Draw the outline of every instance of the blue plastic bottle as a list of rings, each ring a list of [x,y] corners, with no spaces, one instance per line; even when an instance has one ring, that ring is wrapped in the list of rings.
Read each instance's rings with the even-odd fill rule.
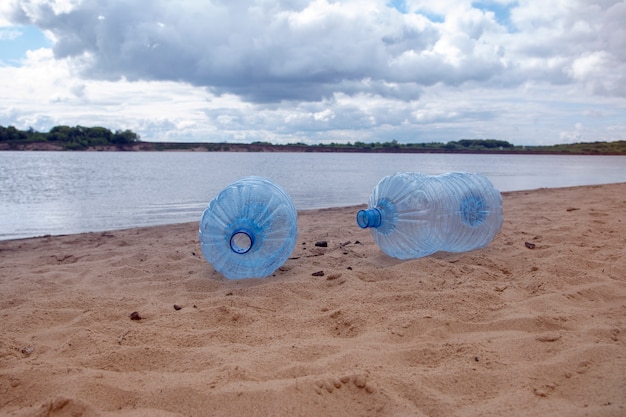
[[[357,223],[362,228],[371,228],[372,234],[378,246],[389,256],[404,259],[424,257],[439,251],[456,252],[463,252],[481,248],[489,244],[500,229],[503,221],[502,202],[501,196],[488,179],[480,174],[456,172],[433,176],[416,173],[400,173],[383,178],[374,189],[370,197],[368,209],[357,212]]]
[[[226,187],[209,203],[200,220],[199,236],[202,252],[206,260],[219,272],[229,279],[237,279],[269,276],[285,262],[294,249],[297,235],[297,212],[288,194],[280,187],[267,179],[253,176],[240,179]]]

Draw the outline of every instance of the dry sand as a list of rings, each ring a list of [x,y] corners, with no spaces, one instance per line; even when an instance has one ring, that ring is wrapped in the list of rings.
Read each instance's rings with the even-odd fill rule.
[[[594,416],[626,416],[626,184],[511,192],[504,194],[505,218],[503,229],[488,248],[464,254],[440,254],[405,262],[387,257],[378,249],[368,231],[357,228],[354,217],[358,207],[300,212],[298,244],[291,258],[271,278],[231,281],[219,276],[200,254],[196,223],[108,232],[0,242],[0,415],[19,416]],[[136,310],[143,319],[131,321],[130,314]],[[329,242],[326,248],[314,246],[321,240]]]

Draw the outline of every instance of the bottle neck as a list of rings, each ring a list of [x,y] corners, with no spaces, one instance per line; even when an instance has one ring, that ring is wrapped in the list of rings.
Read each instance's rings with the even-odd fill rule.
[[[254,244],[254,236],[249,230],[245,229],[238,229],[231,235],[230,242],[230,247],[232,251],[238,254],[244,254],[250,251],[250,250]]]
[[[359,227],[364,228],[374,227],[375,229],[381,225],[382,219],[381,211],[377,208],[369,208],[371,209],[361,210],[358,212],[356,217]]]

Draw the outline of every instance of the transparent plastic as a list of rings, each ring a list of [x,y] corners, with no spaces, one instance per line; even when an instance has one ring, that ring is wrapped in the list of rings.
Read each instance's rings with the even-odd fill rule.
[[[388,255],[401,259],[419,258],[430,255],[438,251],[457,252],[465,252],[485,247],[491,242],[502,226],[503,221],[502,200],[499,192],[485,176],[473,173],[454,172],[435,176],[431,176],[418,173],[399,173],[383,178],[374,189],[369,200],[368,209],[359,211],[356,216],[357,224],[362,228],[370,228],[377,245]]]
[[[219,272],[229,279],[258,278],[269,276],[287,260],[294,248],[297,235],[297,212],[289,195],[280,187],[268,179],[257,177],[246,177],[234,182],[221,191],[209,204],[200,219],[199,237],[202,252],[206,260]]]

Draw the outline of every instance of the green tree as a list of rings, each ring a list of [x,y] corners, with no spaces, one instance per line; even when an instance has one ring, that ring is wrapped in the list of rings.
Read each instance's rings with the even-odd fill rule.
[[[113,143],[118,144],[128,144],[139,141],[139,136],[135,133],[129,130],[123,130],[125,131],[117,130],[114,134],[112,139]]]

